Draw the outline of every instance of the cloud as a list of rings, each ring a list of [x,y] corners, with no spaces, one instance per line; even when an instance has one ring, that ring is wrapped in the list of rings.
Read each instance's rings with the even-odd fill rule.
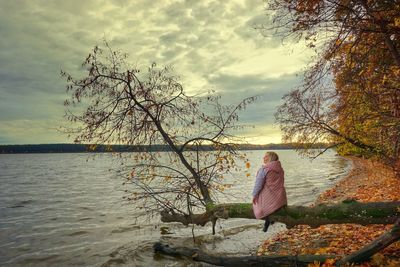
[[[270,19],[265,13],[263,2],[258,0],[216,1],[173,0],[157,1],[137,0],[133,1],[111,0],[70,0],[66,1],[22,0],[11,1],[0,0],[0,33],[2,37],[0,43],[0,124],[7,122],[9,133],[12,127],[19,128],[19,137],[22,143],[24,132],[37,133],[36,140],[41,140],[46,121],[61,121],[64,110],[62,101],[66,96],[64,91],[65,83],[59,76],[61,68],[75,75],[82,75],[81,64],[92,48],[106,38],[114,49],[129,53],[133,65],[145,67],[156,61],[159,66],[172,64],[181,78],[185,89],[191,93],[217,88],[222,94],[226,103],[234,103],[242,97],[254,94],[261,95],[260,100],[249,110],[254,113],[244,113],[243,119],[253,122],[270,124],[271,115],[260,116],[256,114],[270,114],[283,93],[287,91],[297,80],[293,77],[305,66],[310,55],[305,49],[303,44],[291,44],[281,47],[279,38],[265,37],[253,27],[258,24],[270,23]],[[29,121],[42,122],[29,124],[33,129],[24,130],[21,121]],[[50,134],[44,134],[49,140],[56,140],[59,136],[52,138]]]
[[[238,104],[243,98],[257,96],[256,101],[246,107],[247,108],[239,113],[240,119],[240,123],[246,127],[242,130],[236,131],[235,134],[245,137],[246,141],[250,143],[260,144],[277,143],[281,142],[281,133],[277,124],[275,126],[274,114],[277,108],[282,102],[282,97],[290,90],[297,86],[301,83],[301,76],[294,74],[288,74],[275,78],[264,77],[260,75],[233,75],[221,74],[210,77],[210,83],[215,85],[217,90],[222,96],[222,101],[226,103],[234,103]]]
[[[246,142],[254,144],[261,144],[280,143],[281,141],[281,133],[279,127],[276,125],[269,124],[265,125],[254,125],[253,127],[249,127],[242,129],[244,130],[237,131],[236,135],[240,135],[245,138]]]
[[[261,108],[265,110],[274,110],[276,105],[277,105],[281,102],[281,98],[289,91],[301,83],[301,78],[296,74],[290,74],[282,75],[276,78],[264,77],[260,75],[253,75],[249,74],[239,75],[233,75],[222,74],[213,76],[209,79],[211,84],[214,84],[216,88],[222,95],[224,100],[228,103],[237,102],[244,98],[255,96],[259,98],[253,106]]]
[[[35,144],[50,143],[61,143],[69,142],[73,141],[64,134],[58,131],[56,126],[60,124],[58,120],[12,120],[10,121],[2,121],[0,127],[0,144],[30,144],[37,143]]]

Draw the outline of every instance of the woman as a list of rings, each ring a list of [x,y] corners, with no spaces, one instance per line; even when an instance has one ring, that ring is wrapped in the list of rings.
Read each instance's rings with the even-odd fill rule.
[[[256,218],[265,220],[263,231],[267,231],[270,223],[267,216],[271,214],[283,206],[287,204],[286,192],[284,186],[284,172],[281,166],[278,155],[273,152],[266,152],[266,153],[263,159],[264,163],[257,173],[255,184],[252,194],[253,196],[253,210]]]

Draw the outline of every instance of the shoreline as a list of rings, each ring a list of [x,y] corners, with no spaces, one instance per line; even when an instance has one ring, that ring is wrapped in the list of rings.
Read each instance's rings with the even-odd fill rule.
[[[327,204],[331,204],[341,202],[347,198],[343,195],[347,194],[344,190],[343,185],[354,177],[359,178],[362,173],[360,163],[356,157],[342,157],[349,161],[349,169],[346,175],[341,178],[330,188],[326,190],[319,194],[317,198],[312,205]],[[339,190],[339,192],[343,194],[337,194]]]
[[[341,202],[345,200],[355,200],[361,202],[383,202],[400,201],[400,196],[399,192],[400,186],[400,182],[396,177],[394,171],[387,166],[379,162],[371,160],[354,157],[344,157],[351,161],[351,168],[348,174],[341,179],[331,188],[320,194],[316,200],[314,205],[323,204],[329,204]]]
[[[371,225],[363,226],[355,224],[329,224],[315,228],[305,225],[298,225],[271,239],[264,241],[257,251],[257,255],[270,255],[325,254],[333,254],[340,258],[360,249],[385,232],[391,229],[392,225]],[[318,196],[314,204],[329,204],[341,202],[344,200],[353,200],[361,202],[385,202],[400,201],[400,180],[396,178],[394,171],[387,166],[376,161],[352,157],[344,157],[351,161],[351,168],[347,175],[342,178],[331,188],[325,191]],[[396,266],[400,265],[400,242],[396,242],[374,255],[368,264],[383,266]]]
[[[254,219],[249,219],[249,224],[238,226],[219,232],[214,236],[209,234],[205,234],[195,237],[198,240],[197,245],[203,249],[219,253],[231,255],[253,255],[257,254],[257,250],[260,246],[255,243],[261,244],[266,241],[271,240],[280,233],[288,230],[284,224],[279,222],[272,225],[267,233],[260,234],[263,225],[263,221],[259,220],[250,223]],[[314,205],[321,195],[335,187],[339,183],[350,176],[354,170],[354,163],[352,159],[347,157],[342,157],[349,161],[348,167],[346,165],[347,172],[340,177],[333,186],[320,193],[317,198],[311,205]],[[235,247],[237,244],[238,241],[243,247],[240,252]],[[188,238],[186,244],[190,247],[192,238]],[[243,240],[251,240],[252,246]],[[224,248],[221,250],[218,248]]]
[[[267,251],[266,255],[328,254],[335,254],[342,256],[343,251],[337,252],[328,248],[334,246],[339,247],[343,244],[350,249],[344,252],[349,253],[351,248],[357,250],[368,242],[390,228],[390,226],[375,225],[371,227],[360,226],[349,224],[327,225],[315,229],[302,225],[286,230],[284,224],[277,223],[273,225],[266,235],[261,234],[262,221],[249,221],[240,226],[230,227],[228,222],[221,227],[222,231],[218,231],[216,235],[212,235],[205,230],[202,234],[196,236],[196,244],[200,249],[222,255],[234,256],[237,255],[261,255],[266,246],[270,245],[273,248]],[[342,192],[347,185],[344,181],[352,181],[369,180],[364,178],[365,170],[362,161],[346,157],[349,161],[347,173],[340,177],[332,187],[320,193],[315,203],[326,193],[335,189],[335,192],[338,197],[325,198],[324,201],[328,202],[332,200],[339,201],[340,197],[344,197],[340,193],[339,187],[344,186]],[[193,246],[193,237],[177,238],[168,235],[161,237],[165,242],[180,246]],[[148,256],[148,260],[152,260],[152,246],[139,249],[134,253],[140,253]],[[103,266],[115,266],[111,263],[119,258],[116,257],[106,262]],[[122,257],[122,258],[128,265],[130,257],[129,254]],[[357,235],[348,236],[349,233],[356,233]],[[357,240],[356,244],[349,240]],[[124,251],[129,245],[120,250]],[[330,239],[332,236],[339,239]],[[184,260],[183,264],[190,263]],[[118,249],[115,254],[120,254]],[[396,257],[397,254],[390,253]]]

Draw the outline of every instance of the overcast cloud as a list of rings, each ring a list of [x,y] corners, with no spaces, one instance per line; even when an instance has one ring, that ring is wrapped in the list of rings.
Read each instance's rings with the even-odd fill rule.
[[[256,126],[243,132],[249,142],[256,143],[280,142],[279,129],[273,127],[273,113],[282,96],[301,81],[297,76],[304,68],[311,54],[302,44],[288,44],[283,46],[278,38],[263,36],[255,29],[254,25],[270,23],[262,0],[224,1],[199,1],[195,0],[177,1],[67,0],[0,0],[0,144],[72,142],[54,129],[63,122],[63,100],[67,97],[64,89],[65,83],[59,75],[61,69],[78,74],[82,62],[91,49],[105,38],[114,49],[128,52],[133,63],[144,67],[156,61],[159,65],[172,64],[181,77],[185,90],[190,93],[215,89],[222,94],[224,103],[234,103],[245,97],[258,95],[260,99],[241,115],[242,123]]]

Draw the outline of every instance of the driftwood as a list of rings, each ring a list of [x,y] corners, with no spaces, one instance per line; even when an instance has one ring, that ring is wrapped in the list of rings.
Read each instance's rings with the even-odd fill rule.
[[[361,249],[345,257],[338,262],[338,265],[342,265],[348,262],[353,263],[357,263],[367,261],[371,256],[380,251],[391,244],[399,240],[400,240],[400,219],[398,219],[391,230],[385,233],[379,237],[369,244],[365,246]]]
[[[277,211],[269,216],[270,220],[285,223],[288,228],[301,224],[305,224],[313,227],[317,227],[321,225],[330,224],[355,223],[363,225],[376,224],[390,224],[395,223],[396,219],[400,216],[400,202],[376,202],[362,203],[354,201],[347,201],[333,205],[319,205],[314,207],[294,206],[287,206]],[[208,222],[212,222],[214,226],[216,220],[220,218],[224,219],[233,218],[246,218],[255,219],[252,208],[252,204],[248,203],[232,203],[228,204],[222,204],[211,207],[203,214],[184,215],[168,211],[161,212],[161,220],[164,222],[179,222],[185,225],[194,224],[203,226]]]
[[[337,263],[337,267],[346,263],[360,262],[368,260],[372,255],[394,242],[400,239],[400,209],[400,202],[377,202],[363,203],[352,201],[345,201],[345,202],[333,205],[319,205],[314,207],[292,206],[287,206],[282,208],[269,216],[270,220],[285,223],[289,228],[299,224],[304,224],[316,227],[326,224],[357,223],[362,225],[375,224],[395,224],[391,230],[358,251],[345,257]],[[238,256],[232,257],[220,255],[215,255],[204,252],[196,248],[180,247],[173,248],[157,242],[154,246],[155,252],[172,256],[185,256],[194,260],[208,263],[220,266],[304,266],[315,261],[322,262],[335,257],[331,255],[266,256]],[[195,224],[204,226],[207,222],[212,222],[214,227],[216,220],[220,218],[224,219],[233,218],[255,218],[252,209],[252,205],[247,203],[231,203],[229,204],[222,204],[211,207],[203,214],[183,215],[171,212],[163,212],[160,219],[164,222],[179,222],[186,225],[191,224]]]
[[[334,256],[324,255],[310,255],[288,256],[224,256],[207,253],[196,248],[182,247],[172,247],[157,242],[154,246],[154,252],[162,254],[177,257],[185,256],[195,261],[203,262],[219,266],[263,266],[267,267],[288,266],[305,266],[316,261],[323,262],[330,258],[334,258]]]
[[[186,247],[172,247],[157,242],[154,246],[154,251],[161,254],[178,257],[184,256],[190,258],[195,261],[203,262],[219,266],[306,266],[311,263],[316,262],[322,263],[329,259],[333,259],[337,256],[331,255],[302,255],[292,256],[293,255],[284,256],[227,256],[211,254],[200,250],[201,249]],[[374,254],[400,239],[400,219],[398,219],[393,228],[376,239],[372,242],[361,249],[336,262],[336,266],[342,266],[348,263],[358,263],[366,261]]]

